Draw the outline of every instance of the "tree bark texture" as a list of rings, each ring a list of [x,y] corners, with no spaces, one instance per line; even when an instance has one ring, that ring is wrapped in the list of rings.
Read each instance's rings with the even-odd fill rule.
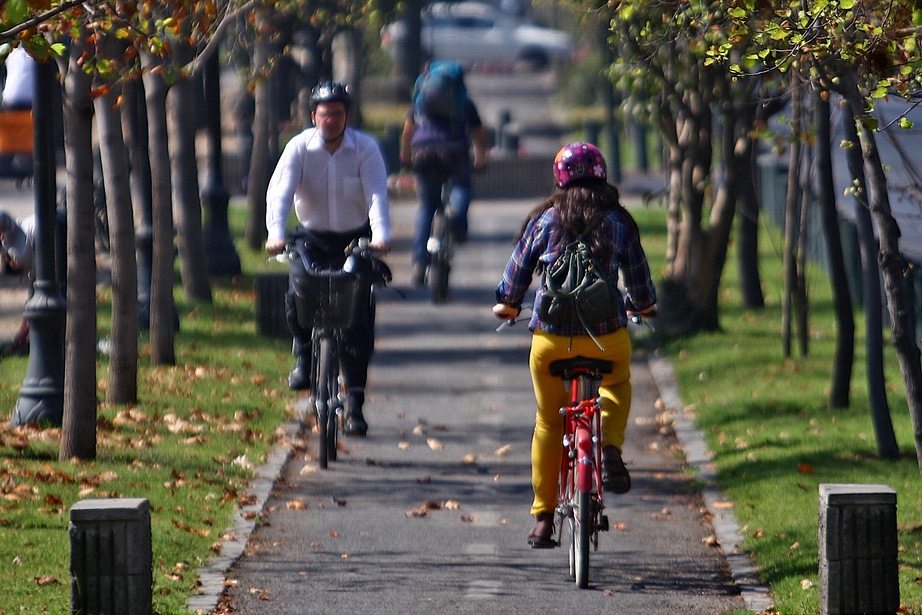
[[[67,239],[67,309],[65,345],[64,405],[60,459],[96,459],[96,415],[97,409],[96,386],[96,273],[94,220],[92,129],[93,104],[90,98],[92,78],[82,70],[78,63],[87,47],[82,38],[71,41],[69,62],[64,81],[63,113],[65,126]]]
[[[840,234],[831,156],[830,108],[826,91],[816,90],[814,97],[817,135],[816,152],[819,204],[827,247],[827,253],[835,305],[837,334],[835,356],[828,405],[830,409],[845,408],[849,406],[851,376],[854,359],[854,340],[855,330],[854,317]]]
[[[129,404],[137,401],[138,350],[138,295],[136,253],[133,210],[130,189],[129,174],[121,123],[121,114],[116,106],[119,90],[113,89],[95,100],[98,136],[106,198],[109,227],[112,285],[112,308],[111,345],[106,402],[113,404]]]
[[[912,319],[910,294],[904,276],[907,265],[899,250],[900,229],[892,214],[887,187],[887,181],[876,143],[876,137],[873,129],[862,123],[859,132],[866,175],[868,181],[870,213],[877,225],[879,240],[878,262],[883,278],[891,324],[891,341],[896,350],[910,414],[912,421],[917,457],[922,474],[922,359],[915,340]],[[848,101],[853,110],[863,108],[857,85],[852,82],[848,84]]]
[[[275,158],[270,150],[273,108],[274,108],[271,79],[269,71],[270,43],[266,41],[257,41],[253,62],[255,70],[262,76],[257,83],[254,95],[255,111],[253,122],[253,145],[248,176],[247,199],[247,208],[248,212],[245,233],[246,246],[253,250],[261,250],[267,235],[266,222],[266,193]]]
[[[196,87],[201,81],[188,78],[180,78],[170,87],[167,97],[167,118],[174,201],[174,222],[178,238],[181,276],[184,297],[187,302],[212,302],[212,295],[208,269],[202,264],[206,262],[204,246],[202,214],[195,147],[195,138],[199,122],[199,114],[194,111],[203,107],[202,91]],[[174,55],[183,64],[192,60],[193,54],[189,44],[176,42],[173,46]]]
[[[880,271],[877,262],[878,244],[874,234],[867,193],[863,159],[856,124],[857,114],[846,104],[846,117],[843,123],[846,140],[853,145],[845,150],[850,174],[854,178],[855,194],[855,218],[862,265],[862,284],[866,326],[865,339],[867,383],[870,409],[876,436],[879,456],[885,459],[897,459],[901,457],[894,431],[887,398],[883,356],[883,320],[881,300]]]
[[[150,316],[150,332],[151,364],[156,365],[175,365],[174,339],[175,335],[175,309],[173,292],[174,280],[174,230],[172,208],[172,185],[169,155],[166,110],[166,99],[168,87],[162,75],[151,70],[160,65],[160,61],[147,54],[142,54],[142,62],[145,70],[143,77],[147,111],[152,187],[152,220],[153,224]]]

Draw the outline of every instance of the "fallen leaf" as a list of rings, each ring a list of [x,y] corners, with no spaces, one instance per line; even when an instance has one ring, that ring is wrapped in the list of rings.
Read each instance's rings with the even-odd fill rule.
[[[479,518],[475,516],[461,515],[460,520],[463,522],[474,522],[478,520]]]
[[[311,465],[304,465],[298,474],[302,476],[313,473],[318,471],[318,467]]]
[[[733,502],[725,501],[717,501],[713,503],[713,508],[720,510],[732,509],[734,506]]]
[[[397,447],[401,450],[408,450],[411,446],[409,442],[400,442]]]
[[[700,540],[707,546],[716,547],[720,545],[720,542],[715,535],[711,535]]]
[[[809,464],[805,463],[799,463],[797,467],[797,471],[802,474],[813,474],[813,466]]]
[[[449,510],[456,510],[460,509],[461,505],[457,501],[449,500],[444,503],[444,508],[448,509]]]
[[[334,531],[332,531],[328,533],[330,537],[335,538],[339,537],[339,536],[338,532]]]
[[[440,450],[444,448],[444,446],[442,442],[434,438],[428,438],[427,441],[428,446],[433,450]]]
[[[807,579],[803,579],[801,582],[801,586],[803,590],[808,590],[813,587],[813,582]]]
[[[478,460],[478,456],[472,454],[468,454],[461,459],[461,463],[467,465],[471,465],[475,464]]]
[[[34,577],[34,581],[35,581],[37,585],[42,586],[49,584],[57,584],[58,580],[54,577],[49,575],[44,575],[46,576]]]
[[[286,507],[291,510],[304,510],[308,509],[308,504],[298,501],[286,501]]]
[[[343,498],[341,498],[333,497],[333,501],[339,506],[344,508],[347,504],[347,500]]]
[[[512,448],[512,444],[507,444],[498,449],[494,453],[495,455],[501,457],[506,455],[510,452]]]
[[[412,433],[415,435],[425,435],[426,433],[425,429],[422,425],[418,425],[413,429]]]

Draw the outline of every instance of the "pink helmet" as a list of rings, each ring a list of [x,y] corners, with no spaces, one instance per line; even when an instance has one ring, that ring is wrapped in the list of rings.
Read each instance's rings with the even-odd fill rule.
[[[607,179],[607,170],[606,163],[600,151],[595,145],[584,142],[576,142],[565,146],[556,154],[553,167],[556,186],[562,189],[566,188],[575,181],[587,178]]]

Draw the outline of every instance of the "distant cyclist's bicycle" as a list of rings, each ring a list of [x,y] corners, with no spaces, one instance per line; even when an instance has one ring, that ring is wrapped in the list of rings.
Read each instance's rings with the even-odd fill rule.
[[[344,395],[340,356],[344,333],[373,308],[372,284],[390,282],[389,269],[373,257],[367,238],[362,238],[352,248],[351,253],[341,268],[321,269],[315,266],[308,250],[301,241],[287,244],[285,253],[289,259],[298,258],[302,260],[307,276],[304,284],[295,289],[295,304],[300,322],[312,322],[310,392],[310,406],[316,418],[319,435],[318,465],[324,469],[337,458],[339,429],[344,412]]]
[[[451,269],[451,261],[454,247],[450,201],[451,186],[449,181],[445,181],[442,186],[442,196],[440,204],[434,215],[431,228],[431,233],[427,243],[427,250],[431,256],[428,271],[431,302],[435,304],[447,303],[448,295],[449,277]]]

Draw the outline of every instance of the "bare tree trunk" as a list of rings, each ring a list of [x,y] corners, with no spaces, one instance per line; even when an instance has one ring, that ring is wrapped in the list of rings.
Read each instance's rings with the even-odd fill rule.
[[[266,193],[271,173],[278,155],[277,133],[273,139],[274,96],[273,95],[272,76],[269,72],[270,41],[257,41],[253,62],[255,72],[265,76],[257,82],[254,95],[255,103],[255,113],[253,123],[253,146],[248,177],[247,198],[247,207],[248,213],[245,234],[246,245],[251,249],[256,250],[262,249],[266,236]],[[276,150],[271,150],[274,141]]]
[[[850,173],[855,182],[855,216],[862,266],[863,296],[866,326],[865,338],[867,383],[870,408],[876,436],[879,456],[884,459],[897,459],[901,457],[893,428],[887,397],[883,357],[883,322],[881,301],[880,272],[877,262],[878,246],[874,233],[867,195],[865,176],[859,138],[855,122],[857,114],[849,106],[845,108],[847,113],[844,124],[845,137],[853,146],[845,150]]]
[[[161,73],[156,73],[149,69],[159,65],[159,61],[144,53],[141,60],[145,69],[143,77],[148,114],[149,143],[152,181],[152,206],[153,234],[151,296],[150,307],[151,312],[150,333],[151,361],[153,365],[175,364],[174,340],[175,336],[175,310],[173,293],[174,277],[174,254],[171,180],[166,113],[166,99],[168,87]]]
[[[854,358],[854,342],[855,324],[840,234],[832,165],[831,148],[830,108],[826,91],[816,90],[814,97],[817,133],[816,145],[819,201],[827,247],[827,251],[835,303],[837,332],[835,357],[828,405],[830,409],[849,407],[850,383]]]
[[[112,320],[111,339],[112,343],[106,396],[107,404],[129,404],[137,401],[138,340],[138,309],[137,272],[133,213],[125,145],[121,123],[121,115],[116,106],[119,91],[112,91],[95,99],[97,126],[106,198],[109,228],[112,282]]]
[[[170,89],[167,97],[169,144],[174,195],[174,220],[179,240],[180,269],[185,300],[189,302],[212,302],[212,295],[205,255],[203,233],[202,214],[195,147],[195,137],[199,123],[199,115],[196,111],[202,108],[203,102],[196,85],[200,80],[184,78],[177,80]],[[192,59],[192,50],[188,44],[176,42],[173,46],[175,58],[183,64]]]
[[[795,313],[797,326],[800,355],[805,358],[809,353],[809,304],[808,291],[806,283],[806,273],[809,231],[809,217],[811,205],[811,196],[809,171],[806,167],[801,171],[806,174],[808,178],[801,182],[799,214],[799,226],[797,234],[796,275],[796,284],[794,298]],[[810,153],[812,149],[809,145],[802,151],[805,161],[811,158]]]
[[[756,309],[764,308],[764,296],[762,290],[759,269],[759,201],[755,184],[754,147],[750,147],[750,156],[748,173],[744,175],[738,207],[739,213],[737,262],[742,307]]]
[[[94,206],[92,134],[93,103],[90,98],[92,80],[79,64],[87,45],[82,37],[71,41],[69,64],[64,81],[64,107],[65,145],[67,164],[66,194],[68,255],[67,260],[67,310],[65,344],[64,406],[61,444],[59,455],[60,460],[96,458],[96,413],[97,409],[96,386],[96,270],[93,213]]]
[[[907,265],[900,253],[898,243],[900,232],[898,225],[893,217],[888,195],[886,177],[877,147],[874,131],[862,124],[859,131],[870,196],[870,211],[877,225],[880,242],[878,260],[884,280],[884,286],[891,323],[891,340],[896,350],[913,427],[915,445],[921,472],[922,468],[922,359],[915,341],[909,292],[904,275]],[[849,103],[853,109],[862,108],[859,91],[855,83],[848,83]]]
[[[802,118],[802,97],[796,70],[791,70],[792,87],[792,134],[790,148],[789,169],[784,224],[783,267],[783,275],[784,283],[782,305],[782,340],[783,356],[787,358],[791,357],[793,334],[793,306],[797,285],[797,264],[796,257],[798,240],[797,235],[799,217],[797,213],[800,194],[800,176],[802,165]]]

